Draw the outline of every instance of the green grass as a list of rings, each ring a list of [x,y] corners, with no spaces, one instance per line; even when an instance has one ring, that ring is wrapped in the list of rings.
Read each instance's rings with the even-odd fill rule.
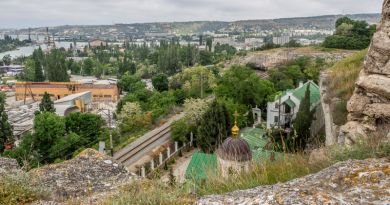
[[[17,174],[7,175],[0,177],[0,204],[28,204],[36,200],[44,199],[48,196],[48,192],[42,188],[32,185],[30,178],[28,174],[22,173],[15,173]]]

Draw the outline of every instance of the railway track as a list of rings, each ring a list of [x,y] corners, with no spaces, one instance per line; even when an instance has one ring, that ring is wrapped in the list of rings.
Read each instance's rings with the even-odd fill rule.
[[[172,122],[180,119],[185,115],[182,113],[170,119],[167,123],[147,133],[132,143],[128,145],[124,148],[115,153],[114,154],[114,159],[119,162],[128,167],[135,163],[143,157],[152,153],[154,149],[169,142],[171,138],[170,130]]]

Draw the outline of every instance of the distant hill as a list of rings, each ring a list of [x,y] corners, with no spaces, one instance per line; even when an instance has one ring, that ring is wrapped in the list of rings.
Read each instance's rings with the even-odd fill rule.
[[[86,26],[80,25],[71,25],[59,26],[50,28],[51,33],[62,35],[84,35],[86,34],[94,36],[98,34],[104,36],[110,35],[127,36],[132,36],[143,35],[147,33],[165,33],[188,34],[197,34],[209,31],[212,32],[252,32],[268,30],[299,29],[333,29],[335,21],[343,15],[328,15],[324,16],[304,17],[274,19],[252,20],[246,20],[230,22],[220,21],[206,21],[184,22],[168,22],[146,23],[123,24],[107,25],[90,25]],[[372,24],[380,22],[380,14],[352,14],[347,16],[355,20],[364,20]],[[34,28],[31,32],[45,32],[45,28]],[[18,33],[28,33],[28,28],[15,31]]]

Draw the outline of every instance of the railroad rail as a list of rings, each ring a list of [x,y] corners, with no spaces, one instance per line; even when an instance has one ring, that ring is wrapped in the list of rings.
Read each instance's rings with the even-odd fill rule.
[[[173,122],[180,119],[184,116],[184,112],[171,118],[168,122],[161,126],[147,133],[132,143],[128,145],[124,148],[115,153],[114,154],[114,159],[119,162],[128,167],[135,163],[142,158],[142,157],[152,153],[154,149],[169,142],[171,139],[171,134],[170,129]]]

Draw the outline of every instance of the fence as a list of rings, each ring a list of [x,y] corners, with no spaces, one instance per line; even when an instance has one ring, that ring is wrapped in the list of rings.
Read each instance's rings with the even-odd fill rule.
[[[181,152],[184,150],[188,149],[193,146],[193,134],[191,131],[190,136],[190,142],[188,143],[181,143],[176,141],[165,146],[164,150],[160,151],[158,154],[153,156],[152,160],[151,160],[140,167],[136,173],[139,176],[143,178],[150,175],[155,170],[162,167],[171,159],[176,156]]]

